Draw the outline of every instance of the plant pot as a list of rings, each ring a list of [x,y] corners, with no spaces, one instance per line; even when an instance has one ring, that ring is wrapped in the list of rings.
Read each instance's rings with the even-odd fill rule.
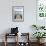
[[[37,39],[37,43],[40,43],[40,39]]]
[[[44,42],[44,39],[38,39],[37,42],[38,43],[40,44]]]

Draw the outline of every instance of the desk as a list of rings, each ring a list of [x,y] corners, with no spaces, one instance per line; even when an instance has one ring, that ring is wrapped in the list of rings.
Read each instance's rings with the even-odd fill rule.
[[[20,46],[23,44],[27,45],[25,46],[30,46],[29,37],[29,33],[21,33],[21,36],[24,36],[22,37],[26,36],[27,42],[24,41],[24,42],[19,43],[18,40],[18,34],[19,33],[15,34],[6,33],[5,36],[5,46],[7,46],[8,45],[7,38],[11,38],[9,37],[11,36],[17,36],[16,39],[17,37],[17,42],[15,43],[16,45],[14,46],[19,46],[20,43]],[[8,37],[6,36],[10,36]],[[21,45],[21,43],[22,43],[22,44]]]
[[[18,37],[18,33],[13,34],[7,33],[5,35],[5,46],[7,46],[8,42],[7,41],[8,36],[7,38],[8,35],[9,37],[12,36],[17,36],[17,43],[16,41],[17,44],[14,46],[18,46]],[[16,40],[16,39],[15,38],[15,40]]]

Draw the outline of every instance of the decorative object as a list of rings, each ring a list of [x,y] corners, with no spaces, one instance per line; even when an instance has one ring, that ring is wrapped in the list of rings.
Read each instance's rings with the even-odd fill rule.
[[[19,22],[22,21],[20,22],[24,21],[24,6],[12,6],[12,21],[15,22]]]
[[[11,28],[11,34],[19,33],[18,32],[18,27],[14,28]]]

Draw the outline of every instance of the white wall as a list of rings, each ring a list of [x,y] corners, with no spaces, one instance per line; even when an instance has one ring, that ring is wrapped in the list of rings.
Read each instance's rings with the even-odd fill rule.
[[[0,0],[0,34],[5,33],[3,32],[8,32],[8,31],[11,32],[9,30],[7,31],[7,29],[13,27],[17,27],[15,26],[19,27],[19,32],[30,32],[31,35],[33,31],[32,30],[30,27],[32,24],[36,24],[36,0]],[[24,22],[12,22],[12,6],[24,6]]]
[[[10,0],[10,1],[9,0],[6,1],[6,0],[5,0],[2,2],[2,0],[0,1],[0,30],[2,30],[0,33],[2,33],[3,32],[3,29],[9,28],[9,27],[16,27],[16,26],[20,26],[21,29],[21,25],[22,27],[27,27],[30,26],[31,24],[36,24],[36,0],[28,0],[26,1],[26,0],[19,0],[19,1],[18,0]],[[12,6],[24,6],[24,22],[12,22]],[[14,1],[15,1],[15,2]],[[14,2],[14,3],[13,3]],[[16,24],[17,23],[17,24]],[[25,29],[25,28],[24,29]]]

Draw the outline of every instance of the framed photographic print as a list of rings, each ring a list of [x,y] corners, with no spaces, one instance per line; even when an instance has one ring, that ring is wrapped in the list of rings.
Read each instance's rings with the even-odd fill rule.
[[[15,22],[23,22],[24,20],[24,6],[12,6],[12,21]]]

